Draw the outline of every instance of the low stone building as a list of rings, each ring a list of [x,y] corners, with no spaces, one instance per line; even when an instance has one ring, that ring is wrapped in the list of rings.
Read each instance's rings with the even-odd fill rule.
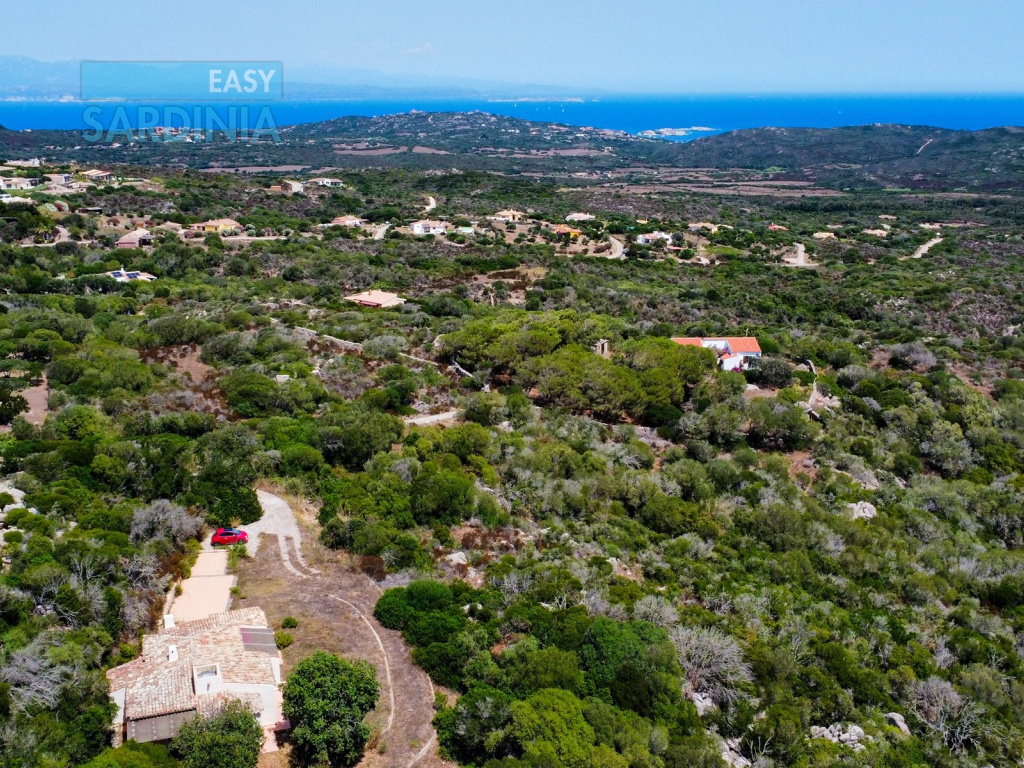
[[[166,741],[175,737],[183,724],[195,717],[212,715],[231,699],[239,699],[250,705],[268,736],[288,726],[282,714],[281,661],[274,634],[261,608],[247,608],[217,614],[204,619],[175,624],[171,618],[157,633],[144,635],[140,657],[106,672],[112,696],[118,708],[113,724],[113,742],[116,747],[128,739],[140,742]]]

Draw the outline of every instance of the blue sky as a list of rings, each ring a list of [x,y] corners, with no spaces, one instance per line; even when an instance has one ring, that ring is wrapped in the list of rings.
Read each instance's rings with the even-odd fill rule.
[[[489,0],[324,0],[248,0],[244,2],[177,0],[152,4],[123,0],[3,0],[1,53],[51,61],[73,59],[271,59],[285,62],[285,75],[359,78],[351,70],[369,70],[397,77],[540,84],[621,92],[711,93],[1024,92],[1024,4],[1018,0],[518,0],[509,3]]]

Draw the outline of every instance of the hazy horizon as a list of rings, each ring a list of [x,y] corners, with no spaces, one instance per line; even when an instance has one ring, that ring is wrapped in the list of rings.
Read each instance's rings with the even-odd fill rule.
[[[741,95],[1014,94],[1024,92],[1024,60],[1016,31],[1024,24],[1024,6],[981,0],[967,7],[951,0],[905,0],[897,5],[879,0],[864,0],[852,8],[805,0],[778,0],[768,12],[755,0],[729,2],[640,0],[625,8],[611,0],[569,1],[554,7],[536,0],[522,0],[511,14],[496,4],[437,0],[429,4],[392,0],[375,4],[292,2],[285,9],[266,0],[255,0],[243,7],[185,1],[141,9],[125,0],[68,4],[47,0],[8,0],[4,8],[5,54],[56,63],[88,59],[127,60],[283,60],[286,81],[354,84],[353,77],[369,78],[368,84],[443,85],[513,89],[517,87],[621,95]]]

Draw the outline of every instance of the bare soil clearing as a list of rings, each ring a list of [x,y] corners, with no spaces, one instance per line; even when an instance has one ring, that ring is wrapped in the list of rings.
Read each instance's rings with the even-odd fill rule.
[[[28,411],[24,413],[24,418],[31,424],[37,426],[41,425],[45,421],[48,410],[48,406],[49,388],[48,383],[44,377],[41,383],[35,386],[26,388],[19,393],[26,399],[29,405]]]
[[[400,634],[384,628],[372,617],[373,608],[381,592],[375,581],[346,569],[344,556],[325,552],[310,543],[303,547],[298,533],[309,521],[305,509],[299,515],[261,532],[267,539],[253,557],[239,563],[236,607],[259,606],[265,611],[272,626],[278,628],[286,616],[296,617],[299,626],[289,631],[296,642],[282,651],[284,675],[297,662],[319,649],[369,661],[376,667],[381,690],[377,709],[368,717],[374,736],[360,765],[369,768],[422,766],[432,768],[452,765],[438,757],[436,735],[432,727],[434,690],[428,677],[414,662]],[[275,520],[291,508],[285,501],[262,490],[258,492],[266,515]],[[289,750],[286,739],[282,739],[282,752],[261,757],[260,768],[278,768]],[[285,546],[275,545],[278,529],[284,534]],[[318,569],[306,565],[301,550]],[[380,745],[387,745],[382,755]]]

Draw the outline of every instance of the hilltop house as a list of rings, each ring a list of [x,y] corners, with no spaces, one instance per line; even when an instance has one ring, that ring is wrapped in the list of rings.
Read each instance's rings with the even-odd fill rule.
[[[665,242],[667,244],[671,244],[673,236],[669,233],[657,231],[649,233],[644,233],[637,236],[636,240],[637,244],[648,245],[660,240]]]
[[[111,181],[114,175],[109,172],[97,169],[91,169],[81,173],[81,175],[85,180],[98,183]]]
[[[523,212],[512,209],[497,211],[495,214],[489,217],[489,220],[500,223],[519,223],[525,215]]]
[[[67,185],[73,182],[73,175],[69,173],[50,173],[45,175],[46,177],[52,184]]]
[[[130,271],[126,270],[121,266],[119,269],[103,273],[118,282],[126,283],[138,280],[142,282],[152,282],[158,278],[150,273],[134,270]]]
[[[582,232],[579,230],[564,224],[560,224],[553,227],[552,230],[556,236],[560,236],[567,235],[570,240],[576,240],[582,236]]]
[[[146,229],[140,228],[127,233],[117,240],[116,246],[119,248],[135,248],[151,246],[153,242],[153,235]]]
[[[720,367],[724,370],[737,371],[750,367],[754,360],[760,360],[762,354],[758,341],[753,337],[720,337],[708,338],[690,337],[678,338],[671,339],[676,343],[685,346],[695,346],[714,350],[719,360]]]
[[[391,308],[404,304],[406,300],[392,293],[376,290],[370,290],[361,293],[350,295],[343,298],[348,301],[352,302],[364,307],[380,309],[381,308]]]
[[[12,177],[0,177],[0,189],[25,190],[35,188],[41,184],[43,180],[36,178]]]
[[[417,235],[441,235],[446,234],[450,225],[445,222],[429,220],[421,220],[412,223],[409,228],[412,234]]]
[[[258,608],[245,608],[175,625],[173,619],[157,632],[143,636],[141,656],[106,673],[117,711],[113,723],[113,745],[118,746],[128,740],[139,742],[162,742],[174,738],[184,723],[198,716],[212,714],[231,699],[239,699],[250,705],[265,731],[276,731],[288,726],[282,714],[281,679],[281,660],[272,630],[263,611]]]
[[[193,224],[189,226],[189,231],[200,233],[211,233],[224,234],[230,232],[240,232],[245,229],[240,223],[232,219],[226,218],[222,218]]]
[[[357,216],[347,215],[334,218],[328,226],[357,227],[362,227],[366,222]]]
[[[324,187],[335,187],[339,188],[345,186],[343,180],[332,178],[319,177],[317,178],[310,179],[308,183]]]

